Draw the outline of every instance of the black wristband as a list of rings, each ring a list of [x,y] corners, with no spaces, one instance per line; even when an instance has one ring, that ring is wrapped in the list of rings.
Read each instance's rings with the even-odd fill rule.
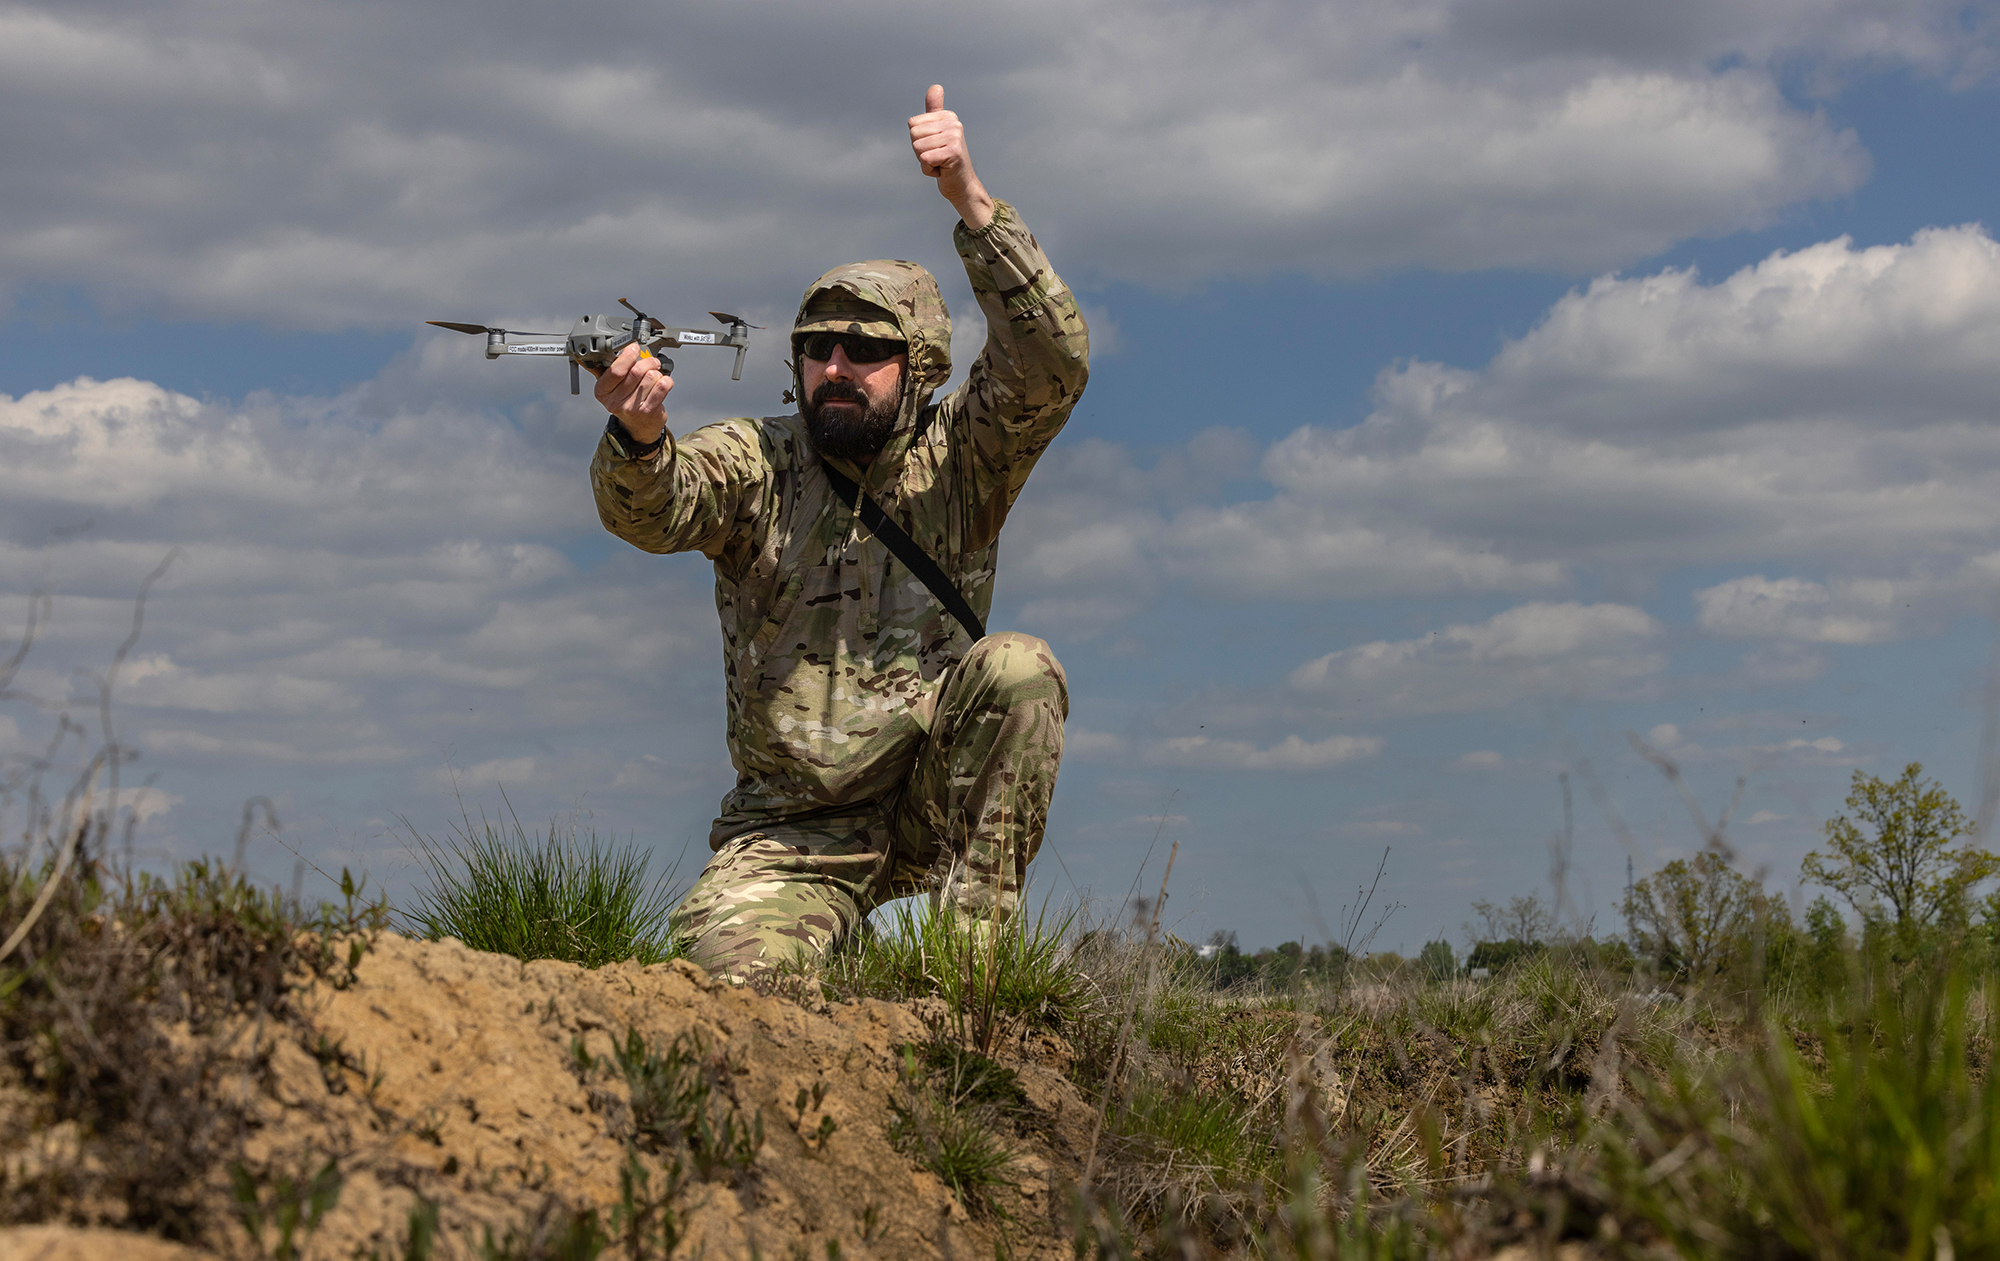
[[[616,415],[610,415],[605,430],[615,451],[623,458],[629,460],[639,460],[651,458],[664,447],[668,435],[665,430],[652,442],[643,444],[637,441]]]

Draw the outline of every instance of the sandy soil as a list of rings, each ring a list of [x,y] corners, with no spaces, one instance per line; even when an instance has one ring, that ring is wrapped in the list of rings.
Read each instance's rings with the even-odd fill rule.
[[[497,1240],[568,1212],[596,1209],[608,1223],[631,1147],[629,1094],[617,1072],[580,1070],[575,1047],[602,1061],[632,1029],[658,1048],[691,1034],[717,1068],[717,1103],[762,1126],[763,1141],[745,1171],[689,1178],[671,1204],[685,1234],[677,1255],[691,1257],[993,1257],[997,1241],[1013,1257],[1070,1256],[1069,1194],[1090,1137],[1091,1109],[1064,1076],[1067,1048],[1050,1034],[1012,1034],[994,1055],[1017,1072],[1029,1104],[1004,1125],[1017,1192],[1003,1195],[1002,1213],[971,1214],[947,1186],[889,1143],[903,1047],[927,1039],[944,1014],[939,1008],[868,1001],[828,1004],[755,994],[714,982],[689,963],[596,969],[477,953],[449,940],[432,944],[383,935],[347,990],[318,987],[305,996],[303,1025],[246,1032],[267,1050],[266,1070],[244,1086],[255,1093],[246,1160],[265,1195],[286,1170],[306,1175],[332,1160],[342,1176],[338,1201],[305,1242],[300,1261],[347,1261],[358,1253],[401,1261],[413,1211],[424,1200],[438,1205],[437,1258],[473,1256],[487,1232]],[[209,1171],[214,1226],[198,1251],[111,1231],[47,1226],[0,1229],[0,1261],[183,1261],[265,1255],[276,1236],[254,1243],[232,1213],[228,1173]],[[638,1157],[658,1188],[672,1151]]]

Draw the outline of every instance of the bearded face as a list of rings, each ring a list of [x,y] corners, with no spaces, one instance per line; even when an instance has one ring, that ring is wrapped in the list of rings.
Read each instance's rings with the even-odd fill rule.
[[[900,406],[900,372],[891,389],[881,392],[881,397],[873,398],[850,380],[825,380],[802,402],[801,411],[815,446],[823,456],[864,462],[880,451],[893,433]]]

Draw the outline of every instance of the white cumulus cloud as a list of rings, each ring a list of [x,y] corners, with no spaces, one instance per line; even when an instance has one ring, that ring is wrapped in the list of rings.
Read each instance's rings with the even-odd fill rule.
[[[1853,609],[1836,608],[1835,594],[1826,585],[1797,578],[1773,580],[1757,575],[1732,580],[1695,593],[1700,627],[1718,635],[1777,637],[1823,643],[1852,644],[1881,642],[1892,637],[1897,624],[1877,600],[1873,618]]]
[[[866,9],[723,7],[682,14],[657,38],[606,38],[606,31],[660,31],[656,8],[610,0],[589,21],[517,0],[444,0],[417,8],[374,0],[172,1],[138,7],[42,0],[0,12],[0,148],[10,174],[0,245],[11,281],[82,285],[124,309],[319,328],[400,324],[414,317],[522,319],[609,301],[634,274],[693,298],[688,314],[721,303],[768,324],[831,259],[893,253],[949,263],[943,208],[912,166],[901,129],[934,66],[957,66],[946,103],[963,113],[986,182],[1030,211],[1074,274],[1176,288],[1228,273],[1529,266],[1590,270],[1649,255],[1685,237],[1765,224],[1799,201],[1851,192],[1870,167],[1856,137],[1781,92],[1778,71],[1811,70],[1829,89],[1847,75],[1893,69],[1961,80],[1984,73],[1991,41],[1956,3],[1812,0],[1676,5],[1656,19],[1626,20],[1568,0],[1342,0],[1338,3],[1030,2],[939,15],[907,0]]]
[[[1721,564],[1747,570],[1698,594],[1699,624],[1713,634],[1824,643],[1878,643],[1987,606],[2000,581],[2000,426],[2000,246],[1978,225],[1922,231],[1907,243],[1861,248],[1843,239],[1778,254],[1712,282],[1686,270],[1600,278],[1560,299],[1537,326],[1479,370],[1410,361],[1381,373],[1373,414],[1352,428],[1305,425],[1267,448],[1258,467],[1272,491],[1262,498],[1223,503],[1198,476],[1138,471],[1116,447],[1089,451],[1090,473],[1062,471],[1023,500],[1032,508],[1035,557],[1076,556],[1074,574],[1039,559],[1023,572],[1033,599],[1091,598],[1101,626],[1177,581],[1212,599],[1318,600],[1437,596],[1559,596],[1594,576],[1615,596],[1642,595],[1676,567]],[[1773,678],[1811,673],[1808,658],[1745,664]],[[1162,499],[1186,505],[1160,520]]]
[[[1480,623],[1451,625],[1427,635],[1400,641],[1377,641],[1327,654],[1295,668],[1288,680],[1297,691],[1330,700],[1346,712],[1400,716],[1494,708],[1530,696],[1577,697],[1631,684],[1663,671],[1667,661],[1660,642],[1665,628],[1643,610],[1623,604],[1531,603],[1510,609]]]
[[[1298,772],[1321,770],[1379,755],[1385,742],[1377,737],[1334,736],[1314,742],[1292,735],[1263,749],[1247,741],[1196,736],[1172,738],[1158,742],[1149,752],[1149,760],[1157,764],[1205,770],[1279,771]]]
[[[146,602],[139,648],[119,668],[113,700],[124,742],[143,756],[136,774],[173,774],[176,795],[203,806],[271,794],[275,767],[313,767],[309,802],[285,802],[287,825],[420,807],[449,761],[472,799],[500,784],[560,794],[561,801],[514,797],[531,815],[596,791],[605,807],[723,787],[713,605],[700,558],[655,561],[620,546],[586,572],[564,551],[601,537],[585,473],[589,431],[557,441],[470,406],[435,403],[419,388],[406,406],[389,405],[377,381],[331,399],[254,398],[241,404],[200,401],[141,380],[79,381],[0,402],[0,643],[18,633],[26,592],[47,583],[55,608],[16,686],[49,704],[90,700],[132,618],[138,581],[174,547],[179,554]],[[619,783],[619,770],[639,750],[673,761],[673,773]],[[48,735],[11,711],[8,745],[45,743]],[[423,384],[422,366],[392,368]]]

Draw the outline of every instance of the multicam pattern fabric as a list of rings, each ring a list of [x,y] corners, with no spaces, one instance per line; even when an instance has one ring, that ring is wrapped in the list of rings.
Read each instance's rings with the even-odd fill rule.
[[[700,551],[713,561],[724,642],[729,748],[739,778],[711,832],[715,870],[756,846],[729,847],[738,838],[835,832],[849,814],[858,829],[899,802],[935,735],[931,718],[948,677],[972,647],[964,630],[835,496],[800,415],[721,421],[669,442],[652,460],[628,461],[601,442],[591,469],[598,511],[608,530],[648,552]],[[1088,331],[1075,302],[1011,207],[1000,202],[992,223],[976,233],[959,224],[954,239],[990,332],[963,385],[939,403],[930,398],[950,375],[950,322],[934,279],[917,264],[885,259],[835,269],[806,290],[794,334],[826,328],[908,341],[910,365],[894,435],[868,467],[834,461],[945,569],[983,619],[990,611],[998,534],[1031,469],[1065,422],[1087,380]],[[998,876],[1031,858],[1042,831],[1040,814],[982,798],[975,822],[955,853],[985,830],[987,854],[965,870]],[[1005,888],[977,894],[967,885],[952,899],[1005,913]],[[1051,786],[1060,745],[1060,717],[1053,742],[1040,738]],[[932,820],[942,845],[950,818],[948,802]],[[1008,773],[1033,779],[1022,748]],[[924,865],[899,853],[891,872]],[[1056,685],[1061,671],[1039,645]],[[982,822],[995,809],[1005,822]]]
[[[815,959],[854,929],[880,900],[930,889],[974,923],[1006,919],[1016,912],[1028,865],[1039,845],[1060,759],[1068,701],[1064,675],[1043,640],[1007,632],[978,640],[964,661],[949,669],[928,713],[929,731],[903,788],[884,801],[767,824],[726,841],[674,914],[674,929],[696,960],[722,974],[740,977],[801,957]]]

